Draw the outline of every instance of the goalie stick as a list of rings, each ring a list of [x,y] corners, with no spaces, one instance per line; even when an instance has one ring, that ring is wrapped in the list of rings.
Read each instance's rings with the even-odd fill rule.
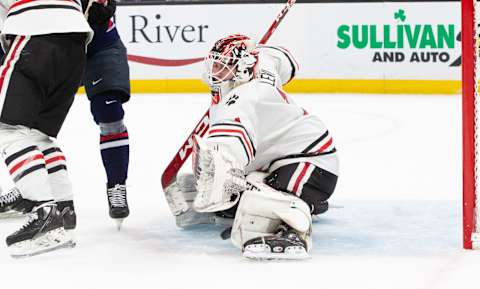
[[[161,180],[163,190],[169,203],[175,202],[174,197],[169,194],[168,190],[175,182],[177,174],[192,152],[193,148],[193,136],[196,135],[203,137],[209,129],[209,111],[208,109],[197,125],[180,148],[164,171]],[[279,25],[295,2],[297,0],[288,0],[284,7],[279,13],[264,35],[259,42],[259,44],[265,44]],[[172,212],[176,215],[181,214],[187,207],[176,213]]]
[[[193,135],[198,134],[201,138],[205,135],[209,128],[209,111],[208,109],[194,129],[190,134],[186,140],[162,174],[162,187],[165,191],[167,187],[173,183],[178,172],[190,155],[192,151],[193,145]],[[288,0],[284,8],[280,12],[267,31],[264,35],[259,42],[259,44],[265,44],[279,25],[295,2],[297,0]]]

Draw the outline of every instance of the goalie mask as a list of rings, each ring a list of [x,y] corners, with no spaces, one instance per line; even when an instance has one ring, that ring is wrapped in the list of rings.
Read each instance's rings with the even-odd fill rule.
[[[205,80],[212,90],[221,90],[223,85],[232,88],[236,85],[249,81],[253,75],[253,69],[256,62],[256,58],[252,53],[255,46],[252,40],[247,36],[239,34],[234,34],[218,40],[207,56],[204,61],[206,69]],[[222,94],[226,93],[222,90]]]

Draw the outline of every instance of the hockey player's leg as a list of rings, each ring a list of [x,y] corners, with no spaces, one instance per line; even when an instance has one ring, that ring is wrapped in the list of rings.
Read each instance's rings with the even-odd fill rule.
[[[7,244],[13,251],[12,256],[27,256],[67,246],[74,246],[73,239],[64,232],[63,219],[54,202],[53,190],[50,183],[46,160],[41,147],[44,142],[48,142],[49,138],[57,136],[72,103],[85,67],[85,33],[55,33],[32,36],[16,36],[14,42],[16,48],[9,54],[11,66],[4,69],[2,73],[9,74],[8,81],[0,92],[3,108],[0,115],[0,148],[11,176],[23,199],[20,204],[29,215],[29,221],[17,231],[7,238]]]
[[[38,143],[40,149],[41,149],[45,159],[46,167],[48,174],[48,178],[52,193],[57,206],[57,209],[60,213],[64,222],[64,226],[66,230],[72,230],[76,228],[76,214],[74,208],[72,185],[68,175],[65,155],[53,139],[47,138]]]
[[[16,141],[23,141],[28,135],[29,131],[27,127],[32,125],[41,103],[41,97],[35,96],[35,89],[33,85],[29,85],[31,81],[29,77],[22,72],[18,67],[24,67],[32,60],[28,58],[32,53],[36,44],[32,42],[31,37],[15,36],[7,54],[12,67],[4,66],[1,68],[3,72],[9,74],[8,82],[4,84],[0,93],[4,99],[1,100],[0,105],[2,109],[0,112],[0,133],[6,136],[0,136],[0,142],[3,147],[8,145]],[[20,212],[30,212],[33,207],[28,202],[23,199],[18,189],[13,189],[1,197],[0,208],[2,217],[13,215],[19,215],[11,210],[13,209]],[[18,126],[8,125],[4,123],[17,124],[22,124],[25,126]],[[40,65],[44,64],[44,58],[39,57]],[[19,51],[11,49],[18,46]],[[25,144],[24,149],[29,145]],[[23,109],[16,109],[20,107]]]
[[[312,244],[311,239],[311,227],[312,221],[309,207],[304,201],[293,195],[275,190],[265,184],[255,176],[251,174],[247,177],[247,181],[252,185],[251,188],[243,192],[236,214],[231,236],[233,244],[242,249],[244,257],[255,259],[304,259],[309,257],[308,252],[311,248]]]
[[[55,201],[64,221],[64,226],[66,230],[73,230],[76,226],[76,214],[74,208],[72,187],[67,174],[65,157],[60,149],[52,140],[49,139],[38,143],[40,149],[44,155],[49,180]],[[20,191],[17,187],[12,187],[7,193],[0,195],[0,218],[16,217],[20,217],[24,214],[32,211],[34,204],[23,198]]]
[[[85,86],[87,95],[91,102],[91,113],[100,129],[100,151],[107,178],[107,194],[110,217],[117,221],[119,230],[123,220],[130,214],[126,194],[126,182],[128,174],[129,156],[129,138],[127,129],[123,121],[124,115],[122,104],[128,101],[130,97],[129,69],[126,49],[122,42],[119,40],[113,44],[102,48],[88,57],[85,78]]]
[[[17,257],[34,255],[59,248],[75,246],[73,239],[67,235],[64,229],[62,216],[57,209],[48,177],[45,158],[38,145],[49,138],[39,131],[21,126],[13,126],[0,123],[0,148],[3,153],[10,174],[18,190],[22,192],[22,200],[14,207],[27,213],[28,220],[20,229],[7,237],[7,244],[11,251],[12,256]]]
[[[107,195],[110,217],[116,220],[119,230],[123,220],[129,215],[129,209],[127,200],[126,181],[128,172],[129,156],[129,145],[128,132],[123,120],[124,113],[120,99],[106,94],[102,94],[94,97],[91,101],[91,110],[95,120],[98,124],[100,129],[100,150],[104,167],[107,175]]]

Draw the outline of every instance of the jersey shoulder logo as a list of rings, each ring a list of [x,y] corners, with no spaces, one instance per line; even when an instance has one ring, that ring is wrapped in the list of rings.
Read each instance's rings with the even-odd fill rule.
[[[260,69],[259,78],[260,82],[262,82],[268,84],[272,86],[275,86],[276,78],[274,74],[270,72],[263,69],[261,71]]]
[[[235,104],[238,99],[239,99],[239,96],[235,94],[233,95],[228,99],[226,103],[228,107],[229,106]]]

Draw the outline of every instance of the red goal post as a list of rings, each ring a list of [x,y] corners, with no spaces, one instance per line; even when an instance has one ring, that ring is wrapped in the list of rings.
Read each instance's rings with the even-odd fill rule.
[[[478,46],[478,35],[476,22],[478,13],[475,12],[476,4],[476,0],[461,0],[462,18],[462,101],[463,159],[463,245],[465,249],[480,249],[480,228],[479,215],[477,212],[479,201],[477,197],[477,190],[480,186],[476,183],[480,181],[480,166],[479,162],[480,152],[480,136],[479,132],[480,120],[479,122],[480,111],[477,107],[480,103],[478,100],[477,64]]]

